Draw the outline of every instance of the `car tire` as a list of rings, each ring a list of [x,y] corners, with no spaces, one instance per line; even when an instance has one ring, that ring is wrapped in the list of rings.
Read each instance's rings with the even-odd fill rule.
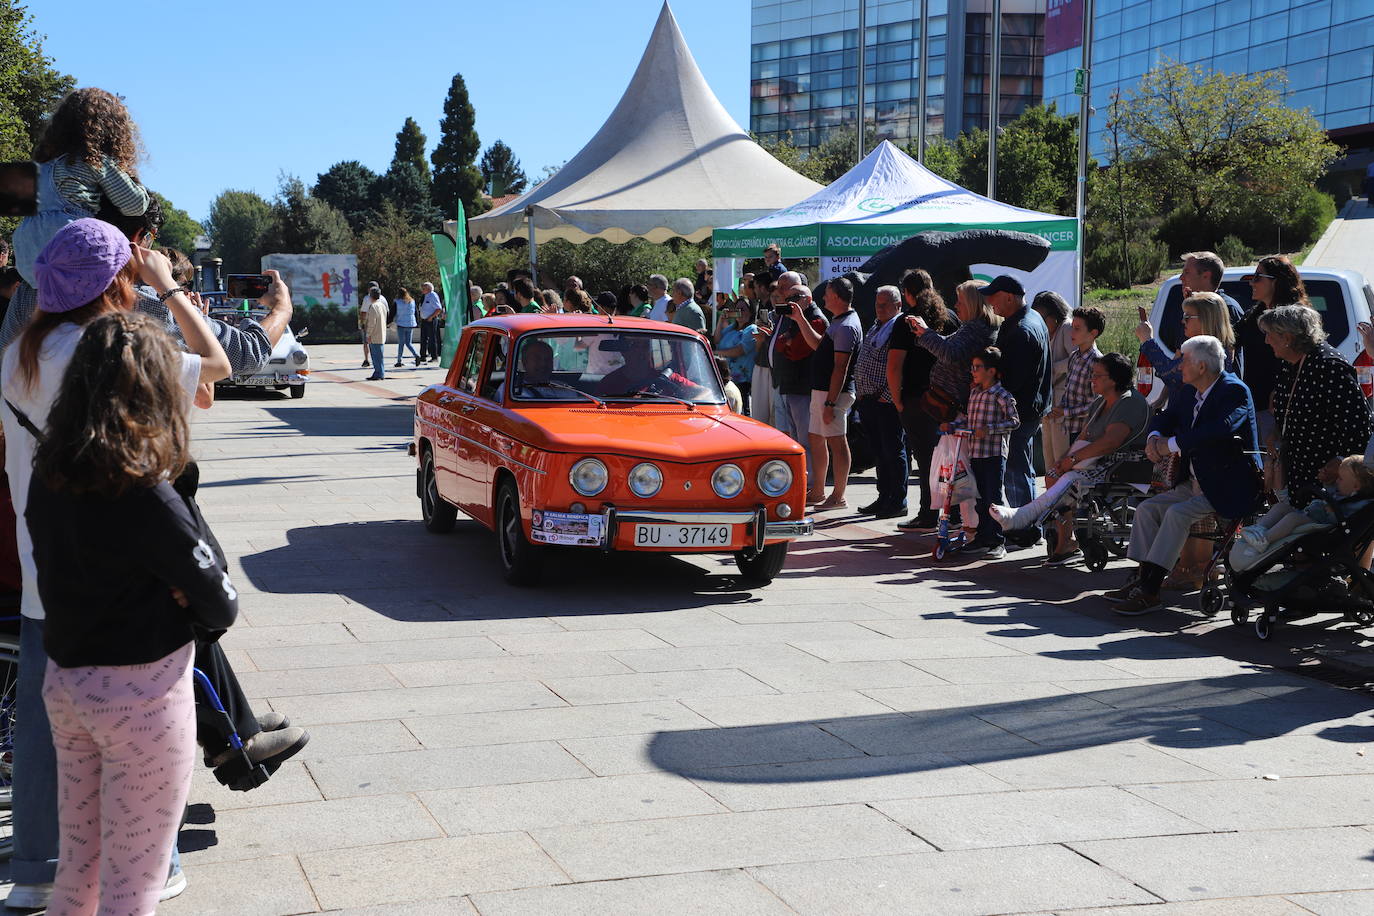
[[[781,570],[784,564],[788,549],[788,541],[765,546],[762,551],[748,555],[743,551],[735,553],[735,562],[742,576],[759,584],[767,584],[773,580]]]
[[[507,478],[498,489],[495,512],[498,553],[504,578],[510,584],[520,586],[533,585],[539,580],[542,567],[542,548],[526,539],[521,521],[518,491],[514,482]]]
[[[302,383],[300,384],[293,384],[289,386],[290,394],[291,398],[296,399],[304,398],[306,385]]]
[[[421,505],[423,523],[429,532],[437,534],[445,534],[452,531],[456,521],[457,509],[443,499],[438,490],[434,459],[432,450],[426,448],[422,469]]]

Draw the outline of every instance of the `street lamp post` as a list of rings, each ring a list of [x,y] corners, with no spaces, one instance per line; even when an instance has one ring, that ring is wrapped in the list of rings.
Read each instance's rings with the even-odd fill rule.
[[[863,160],[865,153],[865,116],[866,64],[865,46],[866,42],[866,10],[867,0],[858,0],[857,80],[857,147],[858,159]]]
[[[996,149],[999,126],[1001,57],[1002,12],[1002,0],[993,0],[991,47],[990,86],[989,106],[988,187],[987,196],[992,199],[996,199]]]
[[[1082,64],[1081,76],[1076,74],[1075,89],[1080,95],[1079,132],[1076,207],[1078,230],[1076,268],[1076,294],[1081,305],[1084,283],[1086,194],[1087,190],[1087,167],[1089,152],[1089,123],[1092,110],[1091,99],[1091,80],[1093,25],[1095,10],[1095,0],[1083,0]]]

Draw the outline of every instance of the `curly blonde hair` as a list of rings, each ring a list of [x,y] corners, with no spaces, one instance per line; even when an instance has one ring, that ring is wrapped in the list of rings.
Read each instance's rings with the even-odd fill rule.
[[[134,169],[140,153],[140,142],[137,128],[120,98],[105,90],[94,88],[82,88],[69,93],[58,107],[35,151],[35,160],[46,162],[66,154],[71,161],[83,161],[94,167],[100,164],[103,156],[108,156],[124,171],[135,178]]]

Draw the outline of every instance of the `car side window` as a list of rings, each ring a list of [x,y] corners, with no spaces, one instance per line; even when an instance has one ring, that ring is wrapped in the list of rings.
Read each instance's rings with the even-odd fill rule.
[[[481,387],[481,396],[485,399],[498,402],[502,400],[507,371],[507,358],[509,342],[504,336],[497,335],[494,339],[492,359]]]
[[[482,367],[489,337],[488,333],[480,333],[474,337],[466,353],[462,370],[459,376],[457,388],[461,391],[467,393],[476,393],[478,377]]]

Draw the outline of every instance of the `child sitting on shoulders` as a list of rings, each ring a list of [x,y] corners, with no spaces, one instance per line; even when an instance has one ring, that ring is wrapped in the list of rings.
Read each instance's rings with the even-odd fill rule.
[[[133,175],[138,146],[135,127],[124,104],[113,94],[97,88],[82,88],[69,93],[57,109],[34,153],[39,163],[37,213],[22,220],[12,238],[16,266],[23,280],[35,289],[34,261],[59,229],[75,220],[94,216],[100,209],[102,195],[125,216],[140,216],[148,210],[149,194]]]

